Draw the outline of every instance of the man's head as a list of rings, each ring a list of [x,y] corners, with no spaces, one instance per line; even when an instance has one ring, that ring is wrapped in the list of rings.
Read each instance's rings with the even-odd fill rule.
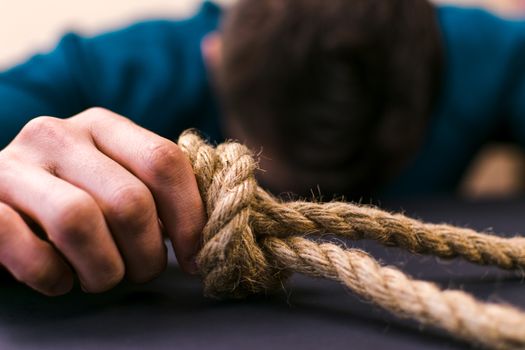
[[[439,83],[441,60],[441,52],[439,30],[433,7],[425,0],[240,0],[227,14],[222,27],[222,56],[215,72],[226,117],[225,128],[231,137],[241,139],[253,147],[263,146],[262,167],[271,170],[263,180],[272,190],[304,193],[318,185],[323,193],[358,195],[368,194],[397,173],[420,145]]]

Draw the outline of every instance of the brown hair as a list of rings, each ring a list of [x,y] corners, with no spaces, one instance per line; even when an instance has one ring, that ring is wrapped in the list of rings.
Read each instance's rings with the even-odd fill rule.
[[[223,56],[219,79],[225,113],[244,130],[247,137],[260,141],[281,157],[293,171],[300,173],[309,187],[319,185],[326,192],[344,194],[355,193],[364,194],[376,188],[397,173],[420,145],[438,88],[441,71],[441,51],[439,30],[434,9],[427,0],[240,0],[228,13],[223,23]]]

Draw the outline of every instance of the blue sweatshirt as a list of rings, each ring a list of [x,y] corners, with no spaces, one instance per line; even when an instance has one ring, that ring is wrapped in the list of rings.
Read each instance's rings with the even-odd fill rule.
[[[184,20],[149,21],[94,37],[83,37],[72,33],[65,35],[52,52],[37,56],[0,74],[0,147],[4,147],[30,119],[42,115],[69,117],[93,106],[101,106],[126,116],[140,125],[168,138],[175,138],[185,129],[191,127],[198,128],[213,141],[221,142],[220,116],[199,46],[203,37],[218,28],[222,11],[218,6],[206,1],[196,15]],[[454,190],[470,160],[481,146],[506,130],[505,137],[525,146],[525,22],[504,20],[481,10],[439,7],[438,18],[441,27],[445,53],[445,65],[442,92],[423,145],[414,161],[384,191],[389,194],[424,194]]]

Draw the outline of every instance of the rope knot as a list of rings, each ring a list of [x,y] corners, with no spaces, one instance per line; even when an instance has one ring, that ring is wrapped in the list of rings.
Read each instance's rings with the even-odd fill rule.
[[[281,202],[258,186],[254,177],[256,163],[250,151],[238,143],[226,143],[213,148],[192,131],[183,133],[178,142],[192,164],[202,198],[206,205],[208,220],[203,232],[203,245],[196,261],[202,274],[205,294],[214,297],[239,297],[276,288],[289,273],[296,272],[338,281],[361,296],[400,316],[408,316],[426,325],[431,324],[465,340],[494,349],[525,349],[525,313],[509,306],[480,302],[463,291],[441,290],[432,283],[412,279],[395,268],[382,266],[368,254],[357,249],[348,249],[328,241],[320,242],[315,239],[330,233],[341,239],[372,239],[389,246],[398,246],[415,253],[432,254],[445,258],[460,256],[474,263],[495,265],[507,269],[525,269],[525,237],[503,238],[443,224],[428,224],[397,214],[392,214],[372,207],[340,202],[319,203],[302,201]]]
[[[189,158],[194,170],[201,195],[205,203],[208,221],[203,231],[203,245],[197,257],[197,264],[203,277],[204,291],[207,296],[219,298],[228,297],[236,298],[265,291],[274,287],[281,281],[281,275],[277,267],[270,263],[258,242],[258,237],[252,226],[251,218],[254,204],[257,200],[258,186],[254,176],[257,164],[248,148],[238,143],[228,142],[214,148],[205,142],[193,131],[188,131],[179,136],[178,145]]]

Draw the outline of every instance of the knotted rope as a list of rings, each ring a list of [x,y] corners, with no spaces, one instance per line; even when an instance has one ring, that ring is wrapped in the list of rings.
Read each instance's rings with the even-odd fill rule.
[[[178,144],[191,161],[202,197],[206,205],[208,220],[203,232],[203,246],[197,258],[197,264],[203,277],[205,294],[215,298],[239,297],[276,288],[292,272],[339,281],[360,296],[401,317],[407,317],[447,331],[454,336],[489,348],[502,349],[525,348],[525,313],[506,305],[480,302],[465,292],[453,290],[440,290],[435,284],[412,279],[395,268],[383,267],[369,255],[357,249],[344,249],[334,243],[318,243],[305,237],[327,234],[353,239],[374,239],[386,245],[403,247],[412,252],[432,254],[447,258],[459,256],[475,263],[495,265],[506,269],[525,268],[525,237],[502,238],[448,225],[427,224],[398,214],[391,214],[374,208],[339,202],[322,204],[306,202],[281,202],[259,187],[254,177],[256,163],[250,151],[240,143],[228,142],[213,148],[192,131],[181,134]]]

